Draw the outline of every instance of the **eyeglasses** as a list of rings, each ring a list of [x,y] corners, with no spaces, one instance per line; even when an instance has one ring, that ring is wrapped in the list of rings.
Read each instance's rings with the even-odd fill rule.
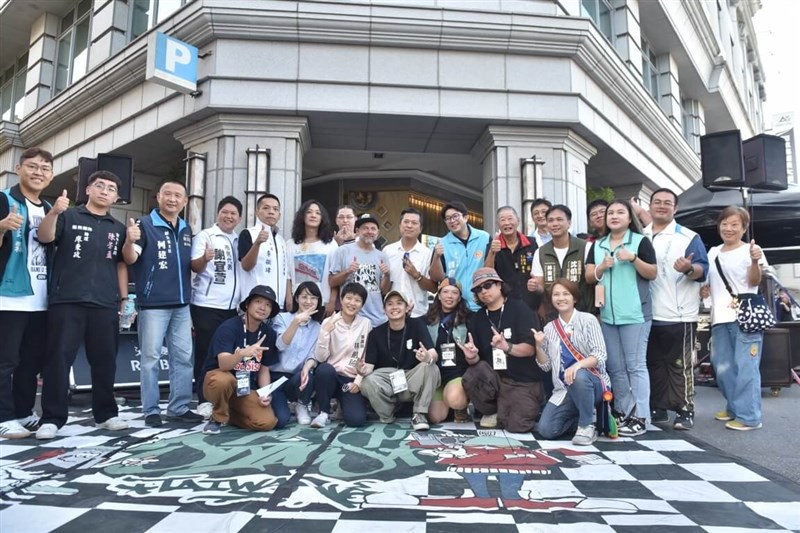
[[[43,174],[50,174],[53,170],[52,166],[39,165],[32,163],[26,163],[22,165],[31,172],[40,172]]]
[[[319,300],[319,297],[313,295],[307,294],[301,294],[296,298],[300,301],[310,301],[314,302]]]
[[[444,216],[444,221],[447,223],[453,222],[458,220],[462,217],[462,213],[456,213],[449,216]]]
[[[498,283],[495,281],[488,281],[472,289],[472,292],[476,294],[486,290],[488,290]]]
[[[604,209],[601,209],[590,212],[589,217],[593,218],[601,216],[605,216],[606,212],[606,208],[602,208]]]
[[[351,220],[357,218],[353,215],[340,215],[342,214],[336,216],[337,219]]]
[[[117,187],[113,185],[106,185],[100,182],[96,182],[91,186],[101,192],[104,191],[110,194],[116,194],[118,191]]]
[[[653,206],[660,206],[671,207],[675,205],[676,204],[672,201],[666,200],[668,201],[655,200],[651,202],[652,207]]]

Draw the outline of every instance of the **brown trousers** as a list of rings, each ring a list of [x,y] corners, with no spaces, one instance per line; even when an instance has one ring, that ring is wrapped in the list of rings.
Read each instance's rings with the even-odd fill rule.
[[[525,382],[515,381],[506,375],[502,375],[496,371],[485,361],[480,361],[466,370],[462,380],[462,384],[469,398],[477,409],[483,414],[497,414],[499,423],[503,428],[516,433],[524,433],[532,431],[540,412],[544,398],[542,382]]]
[[[277,425],[277,419],[271,406],[264,407],[259,404],[259,398],[257,392],[251,390],[247,396],[237,397],[236,392],[237,386],[235,377],[231,372],[215,369],[206,373],[203,386],[203,392],[206,400],[213,404],[212,419],[220,423],[258,431],[270,431]]]

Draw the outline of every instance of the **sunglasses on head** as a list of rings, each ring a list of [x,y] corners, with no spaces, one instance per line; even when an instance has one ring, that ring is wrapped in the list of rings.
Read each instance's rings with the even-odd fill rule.
[[[488,281],[472,289],[473,294],[474,293],[478,293],[484,290],[488,290],[494,286],[497,282],[498,281],[491,280],[493,281]]]

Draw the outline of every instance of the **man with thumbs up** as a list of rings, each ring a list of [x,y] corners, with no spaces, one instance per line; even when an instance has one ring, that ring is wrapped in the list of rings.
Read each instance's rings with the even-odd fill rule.
[[[694,400],[693,364],[696,357],[695,344],[699,306],[699,289],[706,277],[709,265],[704,243],[695,232],[678,224],[674,219],[678,203],[678,196],[670,189],[658,189],[650,197],[650,212],[653,221],[644,229],[644,234],[651,239],[656,253],[658,276],[650,282],[653,308],[653,320],[648,343],[647,364],[650,381],[650,397],[651,419],[654,424],[669,423],[669,411],[675,411],[674,429],[688,430],[693,427]]]
[[[85,345],[86,357],[91,368],[92,386],[92,409],[96,427],[108,430],[120,430],[128,427],[127,422],[119,418],[114,392],[121,302],[128,297],[128,272],[122,256],[122,249],[126,240],[126,227],[108,212],[118,199],[121,180],[109,171],[97,171],[89,176],[86,188],[87,204],[70,208],[66,190],[64,190],[40,225],[38,237],[41,243],[54,243],[56,249],[52,266],[48,318],[48,338],[43,374],[42,401],[42,423],[36,433],[36,439],[52,439],[68,419],[69,373],[81,344]]]
[[[238,259],[238,235],[235,229],[241,220],[242,204],[238,199],[232,196],[227,196],[218,202],[216,223],[209,228],[204,229],[193,237],[191,268],[195,275],[192,281],[192,295],[190,309],[195,335],[194,366],[194,376],[195,388],[198,398],[198,413],[210,416],[212,406],[205,401],[202,383],[204,374],[203,366],[207,358],[208,348],[215,331],[225,320],[237,316],[237,307],[241,298],[241,271]]]
[[[0,192],[0,340],[0,438],[26,438],[38,424],[40,418],[33,413],[37,387],[37,379],[45,349],[45,335],[47,320],[48,247],[41,245],[37,238],[38,226],[51,208],[50,204],[39,197],[41,193],[53,180],[53,155],[39,148],[34,147],[24,150],[15,169],[20,183]]]
[[[376,327],[385,321],[385,317],[382,302],[382,294],[388,293],[390,286],[390,272],[389,261],[384,252],[376,248],[374,243],[378,238],[380,233],[377,219],[369,214],[363,214],[355,221],[355,228],[358,238],[355,242],[339,247],[335,252],[331,260],[329,284],[332,288],[341,286],[349,282],[356,282],[367,289],[367,298],[361,311],[362,315],[370,320],[372,326]]]

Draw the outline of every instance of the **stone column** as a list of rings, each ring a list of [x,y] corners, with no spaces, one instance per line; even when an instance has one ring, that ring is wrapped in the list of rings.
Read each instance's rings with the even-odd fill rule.
[[[94,0],[91,29],[91,44],[90,42],[88,69],[90,70],[103,61],[123,49],[127,43],[126,35],[128,22],[128,15],[130,11],[129,3],[122,0]]]
[[[696,153],[700,155],[700,137],[706,134],[705,124],[704,109],[702,104],[699,100],[687,99],[682,102],[685,114],[684,118],[685,122],[683,125],[686,140]]]
[[[536,191],[537,196],[546,198],[555,204],[566,204],[573,211],[572,232],[578,233],[586,230],[586,163],[597,153],[597,149],[569,128],[520,127],[489,125],[471,152],[483,164],[483,186],[485,226],[488,231],[495,231],[495,211],[499,206],[510,205],[516,209],[523,221],[529,220],[530,198],[524,198],[521,171],[522,161],[534,157],[544,162],[537,167],[541,177],[542,191]],[[520,227],[528,235],[533,231],[533,227]]]
[[[659,105],[679,131],[682,130],[682,112],[679,81],[678,66],[674,58],[671,54],[667,53],[656,56],[656,65],[659,75],[658,82],[660,99]]]
[[[215,208],[218,201],[228,195],[236,196],[246,206],[252,206],[249,216],[243,213],[242,227],[254,225],[254,199],[266,192],[274,194],[281,200],[281,231],[285,236],[290,232],[293,215],[301,203],[301,190],[303,154],[311,147],[308,123],[306,117],[245,115],[241,114],[217,114],[176,132],[175,137],[187,151],[205,155],[205,182],[202,188],[205,206],[202,218],[204,228],[210,226],[215,220]],[[257,155],[266,153],[266,175],[262,172],[264,158]],[[196,233],[201,228],[192,227]]]
[[[640,23],[639,0],[612,0],[613,12],[613,25],[614,39],[612,43],[617,52],[629,68],[635,72],[637,77],[641,78],[642,72],[641,29]]]

